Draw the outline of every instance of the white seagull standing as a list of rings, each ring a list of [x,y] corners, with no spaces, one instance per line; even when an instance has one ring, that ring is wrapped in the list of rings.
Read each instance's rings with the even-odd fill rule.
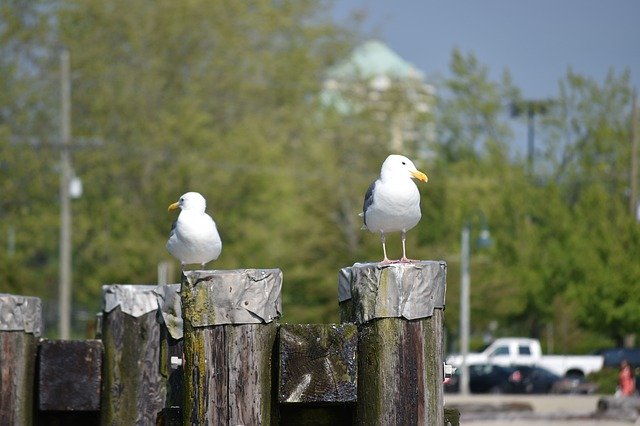
[[[402,248],[402,257],[399,262],[408,262],[405,245],[406,239],[406,232],[415,226],[421,218],[420,201],[420,193],[412,178],[425,182],[429,181],[427,175],[417,169],[412,161],[402,155],[389,155],[381,167],[380,177],[370,185],[365,195],[362,215],[364,222],[363,229],[367,229],[374,233],[380,233],[384,257],[382,264],[391,263],[386,254],[385,234],[391,232],[401,232]]]
[[[188,192],[181,196],[179,200],[168,207],[169,212],[180,207],[181,211],[176,221],[174,221],[166,247],[170,254],[179,260],[183,270],[186,264],[201,264],[203,268],[207,262],[217,259],[221,253],[222,245],[214,220],[205,212],[206,206],[206,200],[202,195],[196,192]]]

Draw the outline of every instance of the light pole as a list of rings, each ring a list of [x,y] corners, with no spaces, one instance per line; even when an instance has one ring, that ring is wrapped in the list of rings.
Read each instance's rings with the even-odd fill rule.
[[[527,160],[530,172],[533,172],[535,152],[535,115],[543,115],[547,113],[549,109],[553,104],[554,100],[525,100],[527,101],[513,102],[510,107],[511,109],[510,113],[512,117],[518,117],[525,114],[527,118]]]
[[[462,361],[460,367],[460,393],[465,395],[469,393],[469,373],[467,361],[469,350],[470,320],[470,250],[470,238],[472,227],[472,221],[468,219],[462,229],[461,236],[461,279],[460,302],[460,348],[462,357]],[[479,210],[475,214],[480,218],[481,229],[477,244],[478,247],[487,247],[491,244],[491,240],[486,218],[483,212]]]
[[[70,97],[71,93],[69,55],[68,50],[63,50],[60,56],[61,64],[61,140],[60,163],[61,167],[60,190],[61,217],[60,240],[60,277],[58,302],[60,339],[69,339],[71,332],[71,290],[72,286],[71,251],[71,223],[70,184],[72,177],[69,147],[71,139],[71,104]]]

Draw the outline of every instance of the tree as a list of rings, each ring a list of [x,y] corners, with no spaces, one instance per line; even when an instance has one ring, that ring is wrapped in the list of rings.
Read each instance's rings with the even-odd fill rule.
[[[28,295],[38,295],[48,298],[55,294],[57,235],[57,210],[50,208],[56,202],[58,191],[58,179],[53,158],[57,158],[56,144],[57,124],[53,106],[60,102],[56,90],[50,85],[56,79],[46,71],[56,57],[50,53],[55,33],[49,10],[55,7],[54,1],[5,1],[0,8],[0,183],[1,196],[0,205],[0,291]]]

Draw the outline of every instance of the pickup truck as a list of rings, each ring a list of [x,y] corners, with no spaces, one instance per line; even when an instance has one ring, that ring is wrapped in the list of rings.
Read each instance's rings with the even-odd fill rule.
[[[603,366],[603,357],[599,355],[543,355],[540,343],[537,339],[514,337],[498,338],[483,351],[479,353],[467,353],[467,365],[486,363],[504,366],[527,365],[534,365],[542,367],[560,376],[583,376],[600,370]],[[462,355],[456,354],[446,357],[446,363],[458,368],[462,362]]]

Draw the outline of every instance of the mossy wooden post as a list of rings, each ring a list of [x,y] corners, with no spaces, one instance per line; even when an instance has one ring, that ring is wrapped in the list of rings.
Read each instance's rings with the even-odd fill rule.
[[[157,295],[161,321],[160,334],[160,371],[166,382],[166,403],[163,411],[161,425],[170,426],[182,424],[182,406],[184,398],[183,391],[184,376],[182,364],[183,352],[183,324],[180,293],[180,284],[159,285],[154,291]]]
[[[184,425],[269,425],[272,421],[272,368],[277,326],[274,320],[279,317],[281,310],[281,298],[282,272],[277,269],[250,269],[222,271],[190,271],[183,273],[181,293],[184,328],[184,353],[185,401],[183,405]]]
[[[446,263],[439,261],[417,261],[417,262],[380,265],[376,263],[358,264],[342,270],[339,277],[339,296],[342,322],[355,322],[358,326],[358,396],[356,406],[356,425],[392,425],[401,424],[424,425],[440,425],[444,423],[442,334],[444,301],[446,284]]]
[[[34,388],[36,359],[38,342],[42,326],[42,315],[41,302],[39,298],[4,294],[0,294],[0,419],[2,424],[13,425],[33,425]]]
[[[104,347],[103,376],[103,386],[101,406],[101,424],[106,425],[155,425],[159,414],[165,408],[166,380],[160,373],[160,325],[157,319],[158,307],[154,286],[144,285],[103,285],[103,313],[102,336]]]

